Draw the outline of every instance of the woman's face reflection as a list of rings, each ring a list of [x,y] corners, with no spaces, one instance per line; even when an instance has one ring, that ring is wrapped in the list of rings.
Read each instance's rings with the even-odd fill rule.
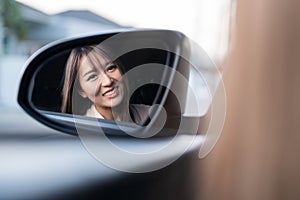
[[[94,66],[90,61],[87,56],[82,56],[81,63],[79,69],[79,82],[81,88],[79,92],[81,96],[85,98],[89,98],[94,104],[97,110],[112,108],[119,105],[122,101],[124,97],[124,85],[122,81],[122,74],[120,70],[117,65],[111,62],[106,58],[104,56],[100,56],[99,62],[99,66]]]

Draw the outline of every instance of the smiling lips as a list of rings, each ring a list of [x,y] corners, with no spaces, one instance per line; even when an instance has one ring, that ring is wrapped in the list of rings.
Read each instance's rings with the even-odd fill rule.
[[[119,92],[118,87],[114,87],[104,92],[104,93],[101,95],[109,98],[113,98],[119,95]]]

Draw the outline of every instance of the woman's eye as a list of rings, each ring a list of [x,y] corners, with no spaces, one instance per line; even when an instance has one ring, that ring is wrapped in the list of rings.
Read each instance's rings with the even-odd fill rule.
[[[115,65],[109,65],[106,69],[107,72],[113,72],[116,68],[117,70],[117,66]]]
[[[90,76],[89,74],[87,81],[94,80],[97,78],[97,74],[91,74]]]

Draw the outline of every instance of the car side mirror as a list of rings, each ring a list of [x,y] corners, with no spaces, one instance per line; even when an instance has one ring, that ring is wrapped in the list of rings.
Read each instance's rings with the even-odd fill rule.
[[[195,91],[198,87],[206,87],[208,91],[204,92],[208,99],[211,97],[207,80],[201,76],[202,81],[199,86],[194,76],[196,72],[190,59],[193,54],[190,41],[186,36],[179,32],[166,30],[120,30],[112,32],[76,37],[57,41],[44,47],[37,52],[26,62],[23,76],[19,87],[18,102],[27,113],[40,122],[52,128],[76,136],[78,132],[95,133],[102,132],[108,135],[129,135],[143,138],[158,135],[170,135],[174,134],[185,125],[181,131],[186,133],[199,129],[199,120],[209,109],[209,103],[204,103],[206,108],[202,109],[192,103],[199,100]],[[204,74],[208,71],[207,65],[214,65],[206,54],[200,52],[199,56]],[[187,107],[195,113],[190,116],[186,115]]]

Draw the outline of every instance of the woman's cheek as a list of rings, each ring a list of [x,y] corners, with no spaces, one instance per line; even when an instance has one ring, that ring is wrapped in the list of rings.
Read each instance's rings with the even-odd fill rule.
[[[97,81],[95,81],[93,82],[89,85],[89,90],[91,95],[92,94],[94,97],[96,94],[99,89],[98,87],[100,86],[97,84]]]

